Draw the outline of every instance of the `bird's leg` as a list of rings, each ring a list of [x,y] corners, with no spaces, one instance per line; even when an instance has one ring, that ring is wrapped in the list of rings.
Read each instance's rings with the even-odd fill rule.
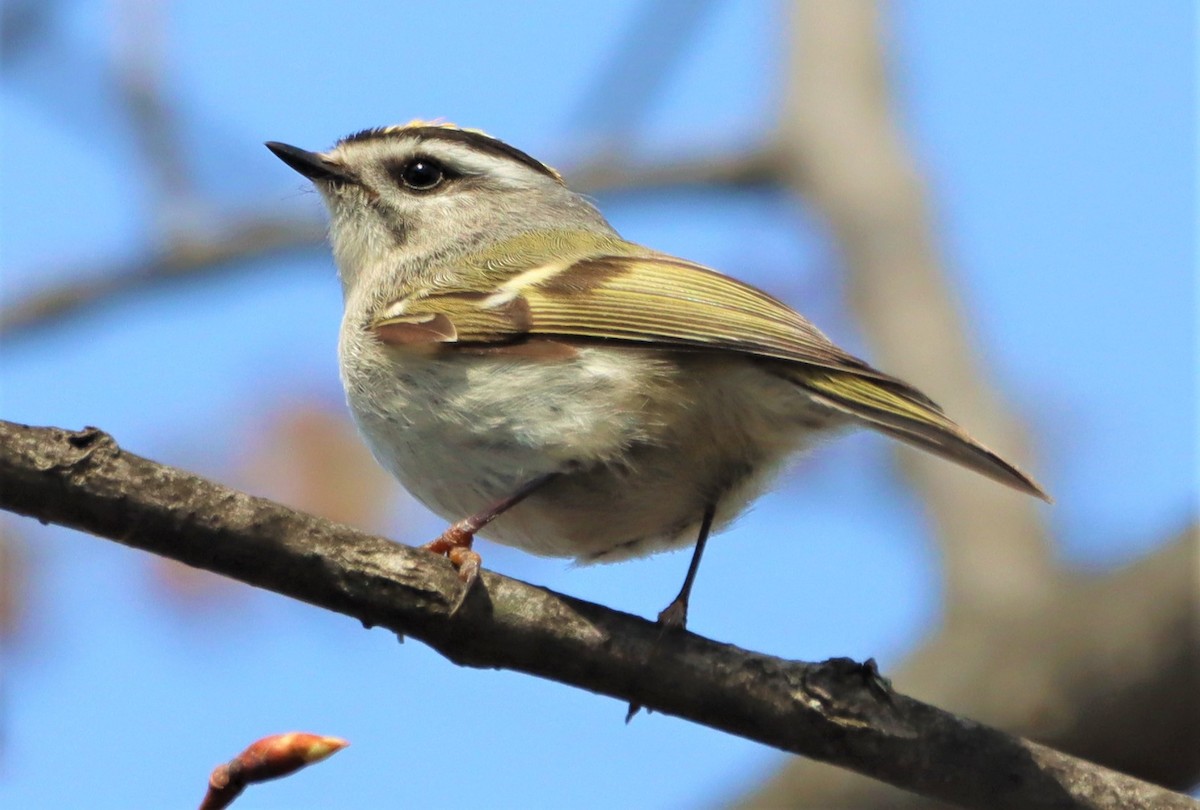
[[[678,595],[658,616],[658,622],[664,629],[681,630],[686,628],[687,615],[689,598],[715,515],[716,506],[714,502],[707,507],[702,520],[699,534],[691,561],[682,587]]]
[[[472,549],[475,534],[495,519],[519,503],[554,477],[556,473],[549,473],[534,478],[522,485],[511,494],[496,501],[482,510],[449,526],[438,538],[420,547],[436,554],[446,556],[456,569],[464,585],[462,590],[451,609],[451,615],[456,614],[480,576],[481,556]]]
[[[708,505],[703,516],[697,541],[682,588],[677,596],[658,616],[658,622],[664,632],[668,630],[682,630],[686,628],[687,613],[690,594],[707,540],[710,533],[715,514],[716,503]],[[629,723],[642,707],[640,703],[630,702],[624,722]]]

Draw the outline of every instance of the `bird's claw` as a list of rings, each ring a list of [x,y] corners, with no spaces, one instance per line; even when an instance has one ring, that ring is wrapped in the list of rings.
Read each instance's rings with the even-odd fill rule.
[[[463,585],[450,610],[451,618],[456,615],[475,586],[480,581],[481,556],[471,548],[474,538],[473,533],[458,523],[449,528],[439,537],[420,548],[446,557],[455,568]]]

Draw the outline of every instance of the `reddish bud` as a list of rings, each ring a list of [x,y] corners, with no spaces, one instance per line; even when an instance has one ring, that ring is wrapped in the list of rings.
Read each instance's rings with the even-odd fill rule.
[[[288,775],[308,765],[321,761],[350,744],[343,739],[300,732],[293,732],[265,737],[253,743],[236,757],[214,769],[210,776],[208,790],[199,810],[221,810],[229,806],[248,784],[265,781]]]

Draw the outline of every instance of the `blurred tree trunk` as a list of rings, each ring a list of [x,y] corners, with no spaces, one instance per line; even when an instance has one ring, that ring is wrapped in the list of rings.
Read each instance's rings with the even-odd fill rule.
[[[1033,501],[956,470],[932,457],[899,447],[896,451],[907,478],[923,500],[935,526],[944,566],[944,623],[893,675],[897,687],[921,699],[1161,784],[1185,790],[1200,781],[1200,643],[1197,618],[1198,533],[1192,525],[1146,558],[1112,574],[1084,575],[1056,566],[1053,543]],[[1013,458],[1030,458],[1023,429],[988,382],[938,256],[920,178],[893,116],[884,48],[885,30],[878,5],[868,0],[802,0],[792,5],[776,159],[790,186],[817,206],[838,240],[855,307],[882,367],[919,383],[980,436]],[[796,759],[738,804],[744,807],[900,807],[928,805],[930,801],[828,766]]]

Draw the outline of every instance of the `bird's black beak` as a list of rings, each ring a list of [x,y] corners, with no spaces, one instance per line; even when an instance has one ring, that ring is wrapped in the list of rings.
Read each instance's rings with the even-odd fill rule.
[[[322,155],[279,142],[266,142],[266,147],[291,168],[311,180],[318,181],[352,183],[357,181],[357,177],[340,164],[330,161]]]

